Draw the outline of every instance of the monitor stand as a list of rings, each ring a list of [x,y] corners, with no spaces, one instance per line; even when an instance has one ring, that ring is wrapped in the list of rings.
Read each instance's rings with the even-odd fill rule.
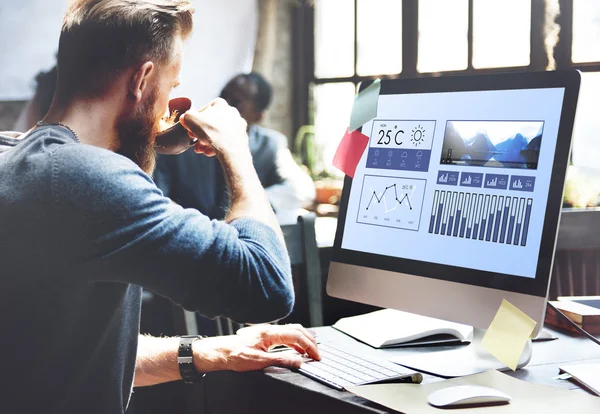
[[[391,361],[415,370],[449,378],[470,375],[487,371],[493,369],[501,371],[510,370],[505,365],[494,357],[480,345],[486,330],[473,328],[473,339],[470,345],[449,350],[428,352],[409,354],[393,357]],[[528,364],[532,355],[532,341],[528,339],[516,369],[521,368]]]

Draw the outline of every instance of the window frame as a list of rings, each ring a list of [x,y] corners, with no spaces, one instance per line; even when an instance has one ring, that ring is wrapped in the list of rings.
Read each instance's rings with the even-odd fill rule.
[[[418,48],[418,16],[419,0],[402,0],[402,70],[399,74],[389,75],[361,76],[357,74],[358,44],[358,0],[353,0],[354,8],[354,75],[344,77],[320,78],[315,76],[314,1],[324,0],[299,0],[293,7],[292,29],[293,64],[293,128],[295,132],[302,126],[311,123],[310,92],[311,85],[318,85],[330,83],[352,82],[357,85],[364,80],[444,76],[525,71],[544,71],[549,63],[546,55],[544,38],[545,12],[545,0],[531,0],[530,63],[526,66],[491,68],[474,68],[472,64],[473,56],[473,8],[474,0],[468,0],[468,67],[463,70],[444,71],[429,73],[421,73],[417,71]],[[585,72],[600,72],[600,62],[572,63],[573,17],[573,0],[559,0],[560,14],[556,21],[561,26],[559,40],[553,52],[557,70],[566,69],[575,69]]]

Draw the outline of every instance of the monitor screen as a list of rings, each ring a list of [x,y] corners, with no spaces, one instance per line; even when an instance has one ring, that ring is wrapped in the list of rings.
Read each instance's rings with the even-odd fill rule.
[[[418,86],[411,91],[401,87],[403,81],[382,82],[376,118],[364,125],[361,132],[369,138],[369,143],[357,167],[354,178],[346,180],[336,243],[339,248],[334,260],[366,266],[478,285],[532,293],[535,284],[520,283],[526,279],[534,280],[539,271],[548,273],[555,240],[558,215],[556,200],[561,197],[571,136],[561,147],[558,141],[565,96],[565,85],[556,85],[515,88],[508,84],[496,90],[489,87],[464,89],[458,84],[455,90],[446,90],[452,81],[444,80],[439,88],[420,92]],[[555,220],[546,221],[550,197],[553,190]],[[542,250],[544,229],[552,234],[551,242]],[[546,263],[543,269],[538,265],[544,258]],[[428,89],[426,81],[421,81],[424,89]]]

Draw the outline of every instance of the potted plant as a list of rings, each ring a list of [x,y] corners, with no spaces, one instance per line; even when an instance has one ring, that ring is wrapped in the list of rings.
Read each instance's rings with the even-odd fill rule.
[[[323,159],[323,147],[315,141],[315,127],[312,125],[305,125],[300,127],[296,135],[295,140],[294,152],[297,162],[306,166],[309,174],[315,183],[317,204],[328,204],[335,205],[339,202],[343,185],[343,175],[337,175],[329,169]]]

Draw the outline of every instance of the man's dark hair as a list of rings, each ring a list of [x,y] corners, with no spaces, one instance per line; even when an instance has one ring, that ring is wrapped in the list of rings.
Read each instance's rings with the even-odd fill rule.
[[[245,74],[240,74],[231,79],[223,89],[221,93],[221,97],[229,102],[230,101],[231,91],[235,88],[242,91],[246,96],[247,99],[251,99],[254,103],[257,112],[264,112],[271,102],[272,96],[272,87],[268,81],[263,76],[257,72],[252,72]]]
[[[58,90],[67,100],[70,96],[89,97],[101,96],[106,90],[115,76],[125,69],[150,60],[160,65],[170,61],[174,39],[180,34],[184,39],[190,34],[193,26],[192,17],[193,9],[189,0],[75,0],[67,12],[63,24],[59,42],[58,59]]]
[[[270,103],[272,98],[272,86],[266,80],[263,76],[256,72],[252,72],[247,75],[248,80],[254,84],[257,89],[253,100],[256,106],[257,112],[262,112],[266,110]]]

